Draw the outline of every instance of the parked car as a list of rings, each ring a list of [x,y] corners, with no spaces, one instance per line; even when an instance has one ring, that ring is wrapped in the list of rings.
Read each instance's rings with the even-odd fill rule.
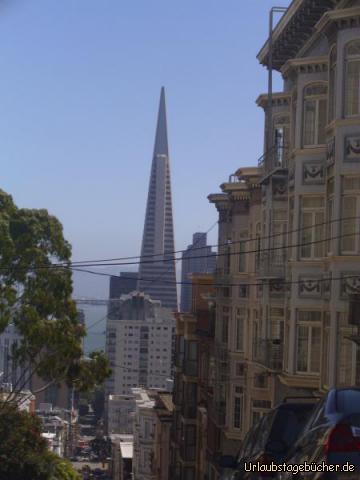
[[[343,466],[347,464],[354,465],[355,471],[339,472],[298,472],[296,479],[314,479],[332,480],[360,478],[360,389],[355,388],[331,389],[326,396],[321,400],[315,409],[298,440],[289,453],[286,459],[286,464],[299,465],[309,464],[313,463],[319,465],[324,462],[328,465],[336,465]],[[289,472],[279,474],[278,478],[282,480],[294,478],[294,474]]]
[[[247,471],[250,463],[255,464],[270,464],[271,462],[282,463],[297,438],[304,427],[316,404],[319,399],[313,398],[288,397],[284,401],[262,417],[248,432],[244,440],[238,455],[235,468],[231,474],[227,471],[222,478],[224,480],[250,480],[275,477],[277,473],[271,474],[267,473],[263,474],[256,471]]]

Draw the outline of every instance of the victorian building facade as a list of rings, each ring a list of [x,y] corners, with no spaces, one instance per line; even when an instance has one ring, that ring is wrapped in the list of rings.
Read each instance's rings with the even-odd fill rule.
[[[360,289],[360,1],[334,1],[294,0],[257,56],[261,64],[280,73],[284,81],[284,90],[260,95],[256,102],[265,112],[264,152],[256,168],[241,168],[221,186],[221,192],[208,196],[219,212],[219,251],[215,280],[216,288],[216,320],[214,346],[215,372],[214,412],[215,426],[218,430],[217,454],[235,454],[249,427],[286,395],[312,395],[324,392],[330,388],[360,384],[359,318],[349,316],[349,304]],[[216,459],[207,463],[207,477],[212,480],[218,478],[221,468]]]

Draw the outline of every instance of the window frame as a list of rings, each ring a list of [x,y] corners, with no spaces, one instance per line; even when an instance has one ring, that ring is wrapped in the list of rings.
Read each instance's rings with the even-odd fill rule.
[[[297,310],[296,334],[296,338],[295,353],[296,356],[295,361],[295,365],[296,373],[302,375],[319,375],[321,371],[322,349],[322,312],[319,310]],[[307,347],[306,362],[307,366],[306,370],[299,370],[299,328],[307,328]],[[311,370],[311,365],[314,358],[314,355],[312,347],[313,331],[314,329],[318,329],[320,336],[318,357],[318,363],[319,367],[317,371]],[[300,319],[300,313],[319,313],[319,320],[312,320]]]
[[[323,195],[303,195],[300,200],[299,231],[299,237],[298,258],[303,261],[312,260],[318,260],[324,258],[326,248],[324,235],[325,231],[325,220],[326,210],[325,199]],[[304,206],[303,199],[322,198],[323,202],[323,206],[316,206],[312,207],[308,206]],[[304,228],[304,221],[303,214],[311,215],[311,229],[308,225]],[[304,242],[308,244],[304,247],[310,247],[310,255],[308,256],[303,255],[303,244]],[[322,241],[318,241],[316,238],[318,226],[320,225],[322,229],[321,232]],[[311,240],[308,242],[304,236],[305,228],[307,232],[311,232]],[[316,256],[316,247],[323,248],[320,256]],[[316,216],[320,214],[322,215],[322,221],[319,223],[316,222]],[[316,241],[316,243],[312,242]]]
[[[233,391],[233,397],[232,420],[232,424],[233,428],[237,430],[241,430],[243,426],[244,414],[244,394],[242,390],[241,393],[237,391],[237,388],[242,388],[238,385],[235,385]]]
[[[312,148],[326,145],[325,130],[324,133],[324,142],[322,143],[319,142],[319,136],[320,104],[321,100],[326,102],[325,109],[325,117],[324,130],[327,123],[328,107],[328,89],[327,82],[323,82],[312,82],[304,86],[303,90],[302,113],[302,132],[301,138],[302,148]],[[305,143],[305,132],[306,110],[306,102],[315,101],[315,109],[314,132],[314,143]],[[318,87],[322,86],[326,88],[326,92],[312,95],[306,93],[306,90],[312,87]]]
[[[359,62],[358,86],[360,90],[360,53],[358,54],[349,55],[347,51],[352,44],[358,43],[360,48],[360,41],[357,37],[356,39],[349,40],[344,47],[344,72],[345,78],[343,88],[343,101],[344,105],[343,108],[344,118],[352,118],[360,116],[360,92],[358,95],[358,101],[357,112],[353,114],[348,113],[348,109],[347,105],[348,101],[348,94],[349,90],[348,86],[349,76],[348,77],[349,64],[351,61],[355,62]]]

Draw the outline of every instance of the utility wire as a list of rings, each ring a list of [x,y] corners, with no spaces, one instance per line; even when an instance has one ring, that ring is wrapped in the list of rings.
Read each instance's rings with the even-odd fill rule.
[[[262,241],[278,237],[283,237],[291,233],[295,233],[338,222],[360,219],[360,216],[351,216],[353,217],[348,217],[330,220],[319,223],[314,226],[314,225],[302,227],[284,232],[264,236],[252,237],[244,239],[231,241],[224,243],[213,244],[200,247],[193,246],[189,249],[178,250],[171,252],[166,252],[166,255],[174,255],[178,253],[186,253],[190,251],[206,249],[210,247],[213,248],[234,245],[240,243],[246,243],[254,241]],[[163,256],[163,253],[158,253],[156,254],[151,254],[136,256],[120,257],[92,260],[83,260],[70,262],[73,265],[91,264],[127,260],[131,260],[140,258],[151,258]],[[218,222],[217,220],[214,225],[205,233],[208,233]],[[215,251],[212,255],[216,255]],[[190,257],[194,259],[198,257]],[[202,258],[207,256],[201,256]]]
[[[264,286],[265,284],[269,285],[273,284],[290,285],[302,284],[305,283],[305,280],[287,281],[280,280],[276,278],[268,278],[256,283],[247,283],[243,282],[239,283],[216,283],[212,284],[199,282],[195,285],[207,286],[210,287],[221,288],[243,286]],[[317,278],[311,279],[315,282],[328,282],[341,280],[346,279],[359,279],[360,275],[360,271],[359,274],[353,275],[344,275],[339,277],[335,277]],[[168,281],[163,283],[169,284],[168,283],[174,284],[174,283],[182,285],[194,285],[190,282],[174,282]],[[119,301],[119,299],[113,299],[114,302]],[[330,273],[328,272],[321,272],[324,273]],[[127,278],[126,276],[122,278]]]
[[[95,267],[122,266],[159,263],[170,262],[177,262],[183,259],[180,257],[174,257],[172,258],[165,258],[160,260],[156,260],[129,262],[97,263],[82,264],[80,265],[70,262],[66,263],[54,263],[47,265],[41,265],[35,266],[30,269],[20,268],[1,267],[0,271],[6,271],[10,270],[13,272],[20,271],[33,271],[45,269],[51,269],[68,268],[73,270],[84,271],[79,268],[90,267]],[[257,253],[270,252],[278,250],[282,250],[291,248],[309,246],[316,244],[329,242],[333,240],[356,236],[356,233],[348,233],[332,237],[324,238],[307,242],[301,242],[293,244],[282,245],[264,248],[262,246],[255,249],[238,252],[232,252],[214,253],[209,255],[191,256],[192,259],[216,257],[238,255],[246,255],[252,253]],[[103,273],[103,275],[112,277],[115,275]],[[159,276],[160,278],[168,272],[166,271]],[[150,281],[155,283],[158,279],[154,279]],[[314,228],[318,226],[318,225],[311,227]],[[281,235],[285,236],[285,232]],[[172,268],[172,264],[169,268]],[[141,277],[140,280],[144,280]]]
[[[338,239],[355,236],[355,233],[351,233],[307,242],[302,242],[295,244],[286,245],[282,246],[271,247],[266,249],[259,248],[242,252],[228,252],[220,254],[217,254],[217,257],[224,256],[242,255],[246,255],[252,253],[256,253],[260,254],[271,251],[284,250],[289,248],[310,246],[327,242]],[[68,268],[74,271],[76,271],[102,276],[113,277],[114,275],[103,272],[98,272],[91,270],[83,268],[74,267],[70,265],[66,267],[64,266],[50,266],[47,268]],[[138,280],[154,282],[159,279],[147,279],[140,277]],[[244,272],[245,274],[250,275],[258,275],[258,272]],[[85,265],[85,267],[97,267],[101,265]],[[121,278],[127,279],[132,278],[122,275]],[[189,283],[183,282],[176,282],[182,284],[192,284],[190,281]],[[212,257],[210,256],[203,256],[199,258]],[[165,283],[169,283],[174,283],[169,281]],[[124,264],[117,264],[120,265],[126,265]],[[197,258],[196,256],[191,258]],[[268,257],[269,259],[272,257]],[[161,277],[162,275],[158,276]]]

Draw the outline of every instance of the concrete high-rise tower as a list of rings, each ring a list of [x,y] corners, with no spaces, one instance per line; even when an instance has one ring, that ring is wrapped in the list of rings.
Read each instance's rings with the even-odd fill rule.
[[[141,261],[139,271],[138,290],[147,293],[154,300],[161,300],[162,306],[177,310],[178,306],[177,299],[176,274],[174,256],[174,236],[171,189],[166,113],[165,96],[165,91],[163,86],[161,92],[154,149],[148,195],[144,227],[141,254]]]

